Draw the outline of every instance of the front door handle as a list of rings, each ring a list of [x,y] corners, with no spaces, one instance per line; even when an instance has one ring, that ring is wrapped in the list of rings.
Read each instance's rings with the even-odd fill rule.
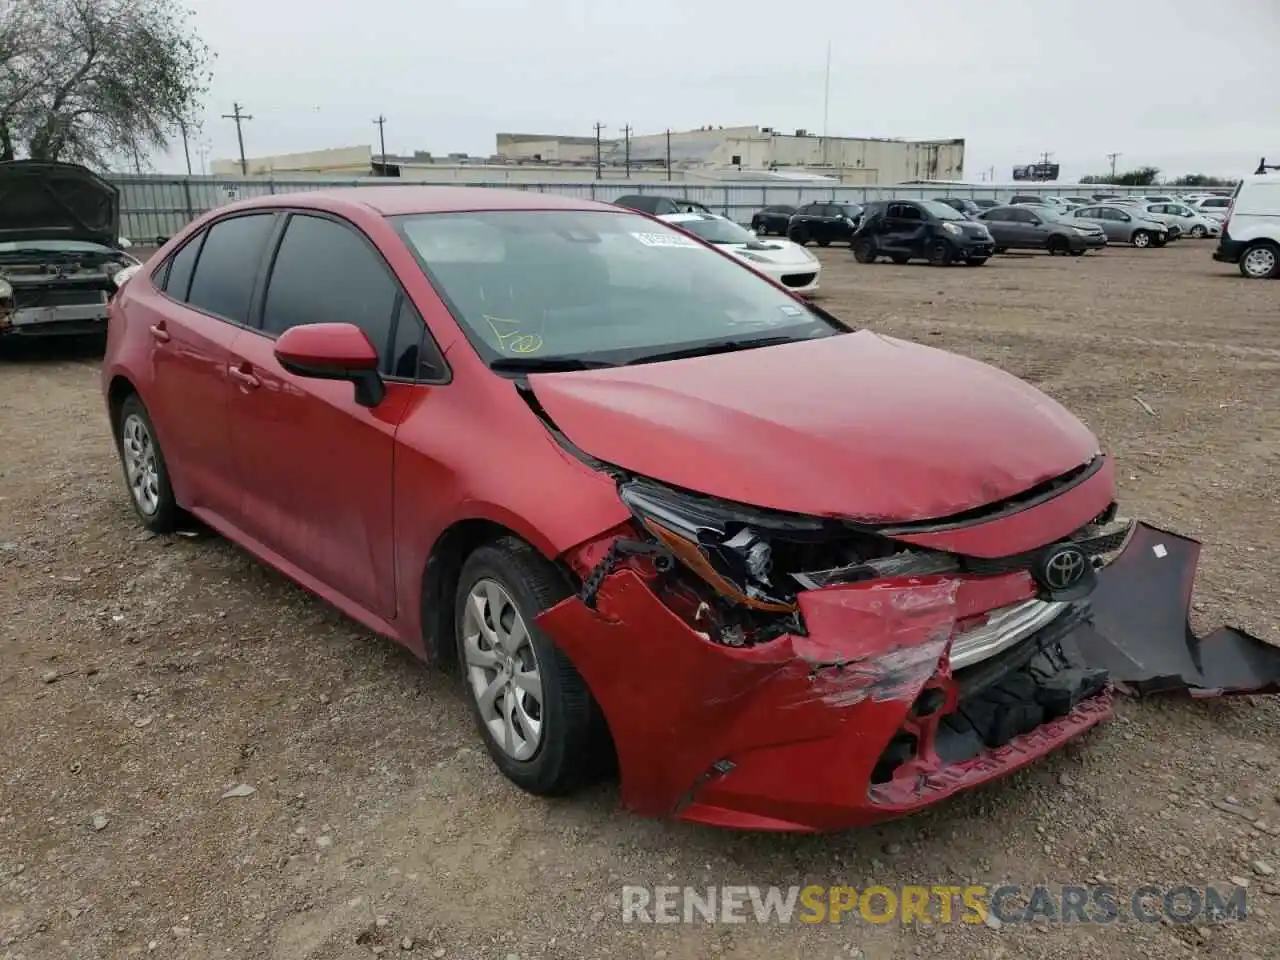
[[[160,342],[167,342],[172,338],[166,329],[163,321],[149,327],[150,333],[154,339]]]
[[[230,376],[244,387],[252,389],[259,386],[260,382],[256,376],[254,376],[246,364],[239,367],[230,367],[229,372]]]

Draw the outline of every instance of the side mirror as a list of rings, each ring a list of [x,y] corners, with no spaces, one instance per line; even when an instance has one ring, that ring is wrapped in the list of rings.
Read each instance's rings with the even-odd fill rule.
[[[379,374],[377,352],[365,333],[357,326],[347,323],[321,323],[292,327],[279,337],[274,348],[275,358],[285,370],[297,376],[317,379],[350,381],[355,385],[355,401],[365,407],[376,407],[385,398],[386,388]]]

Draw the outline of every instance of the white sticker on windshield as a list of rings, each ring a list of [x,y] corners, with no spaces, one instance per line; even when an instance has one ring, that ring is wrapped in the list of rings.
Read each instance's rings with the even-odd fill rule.
[[[644,245],[654,247],[689,248],[696,248],[700,245],[690,238],[674,233],[645,233],[637,232],[630,234]]]

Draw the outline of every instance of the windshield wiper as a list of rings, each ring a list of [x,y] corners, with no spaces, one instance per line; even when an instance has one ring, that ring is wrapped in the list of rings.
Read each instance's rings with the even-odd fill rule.
[[[628,365],[641,364],[747,350],[759,347],[773,346],[813,339],[814,337],[773,336],[751,339],[735,339],[716,342],[645,355],[628,361]]]
[[[617,366],[615,362],[594,360],[572,357],[507,356],[496,359],[489,364],[491,370],[498,372],[560,372],[599,369]]]

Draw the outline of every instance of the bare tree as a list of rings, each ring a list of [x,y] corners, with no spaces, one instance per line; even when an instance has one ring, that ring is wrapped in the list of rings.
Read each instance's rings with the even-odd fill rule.
[[[138,156],[166,148],[183,123],[191,124],[207,86],[210,54],[189,25],[189,13],[170,0],[0,0],[0,158],[8,160],[23,154],[34,159],[75,161],[99,166],[112,155]]]

